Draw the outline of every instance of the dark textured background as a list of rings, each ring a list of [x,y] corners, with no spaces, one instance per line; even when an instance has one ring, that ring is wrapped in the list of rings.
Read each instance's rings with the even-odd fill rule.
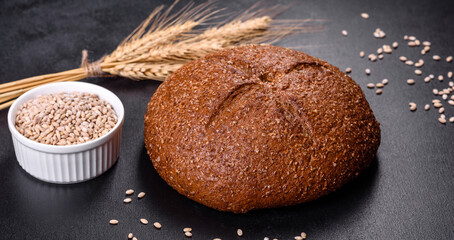
[[[382,141],[376,160],[368,170],[340,190],[316,201],[291,207],[256,211],[239,215],[212,210],[185,198],[169,187],[155,172],[143,145],[143,118],[148,100],[160,84],[152,81],[137,82],[120,78],[87,80],[114,91],[123,102],[126,113],[120,158],[116,165],[104,175],[84,183],[69,185],[48,184],[35,179],[22,170],[16,161],[6,120],[7,110],[0,111],[0,239],[126,239],[127,233],[132,232],[140,239],[184,239],[182,228],[188,226],[193,228],[193,239],[236,239],[236,228],[244,229],[244,239],[262,239],[266,236],[289,239],[305,230],[309,239],[454,239],[454,124],[441,125],[437,122],[438,114],[432,108],[428,113],[421,109],[434,98],[430,89],[446,87],[449,83],[436,80],[426,84],[413,73],[414,68],[406,66],[397,60],[401,54],[418,60],[420,51],[404,46],[403,35],[408,34],[432,42],[432,50],[424,58],[423,77],[430,73],[443,74],[454,70],[454,63],[434,62],[430,58],[433,54],[454,55],[454,1],[418,1],[404,0],[368,1],[308,0],[298,2],[280,18],[321,18],[330,20],[324,32],[301,35],[279,42],[280,46],[297,47],[312,55],[326,60],[342,69],[353,67],[352,76],[363,89],[372,108],[382,127]],[[90,59],[94,60],[111,51],[161,2],[130,0],[118,1],[106,0],[22,1],[0,1],[0,83],[37,75],[70,69],[79,66],[82,49],[89,49]],[[359,51],[374,52],[380,45],[400,42],[399,48],[383,60],[373,63],[358,57]],[[147,192],[146,198],[128,205],[123,204],[124,191],[129,188]],[[380,97],[364,86],[369,82],[377,82],[386,77],[390,82]],[[226,6],[233,11],[239,11],[251,5],[252,1],[218,2],[219,7]],[[139,224],[139,217],[161,222],[163,226],[161,231]],[[373,39],[372,33],[378,26],[388,34],[384,40]],[[409,101],[415,101],[419,108],[414,114],[407,109]],[[119,226],[109,226],[108,221],[113,218],[121,220]],[[368,20],[360,19],[360,12],[368,12],[372,17]],[[408,86],[405,80],[412,77],[418,82],[413,86]],[[447,117],[453,116],[454,108],[447,106]],[[342,37],[340,33],[343,28],[349,31],[349,37]],[[363,70],[368,67],[372,70],[372,76],[366,76]],[[290,1],[278,1],[285,5]]]

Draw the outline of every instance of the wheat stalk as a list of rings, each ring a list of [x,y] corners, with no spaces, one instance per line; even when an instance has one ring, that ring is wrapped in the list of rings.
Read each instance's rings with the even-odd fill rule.
[[[322,30],[322,25],[313,25],[309,23],[318,23],[322,20],[310,19],[284,20],[273,20],[271,16],[276,14],[285,8],[277,6],[270,8],[261,8],[257,9],[259,5],[255,5],[241,14],[229,21],[223,22],[211,27],[212,21],[220,17],[219,10],[214,9],[213,2],[209,2],[195,6],[192,2],[175,13],[170,14],[178,1],[176,1],[164,11],[164,5],[157,8],[110,54],[93,63],[88,63],[86,50],[81,53],[83,57],[81,67],[76,69],[50,74],[32,77],[7,83],[0,84],[0,110],[9,107],[18,96],[29,90],[46,83],[66,81],[77,81],[88,77],[105,76],[119,76],[136,80],[154,80],[163,81],[185,63],[221,49],[246,44],[273,43],[288,35],[311,31],[312,32]]]

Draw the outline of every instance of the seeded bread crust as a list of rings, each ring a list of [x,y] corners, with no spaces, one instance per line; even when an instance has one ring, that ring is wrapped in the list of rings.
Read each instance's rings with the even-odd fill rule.
[[[280,47],[250,45],[223,50],[186,64],[162,83],[150,100],[145,118],[145,144],[154,166],[162,178],[171,186],[185,196],[209,207],[224,211],[243,213],[253,209],[268,208],[291,205],[314,200],[339,188],[369,165],[373,159],[380,144],[380,128],[359,86],[347,75],[328,63],[301,52]]]

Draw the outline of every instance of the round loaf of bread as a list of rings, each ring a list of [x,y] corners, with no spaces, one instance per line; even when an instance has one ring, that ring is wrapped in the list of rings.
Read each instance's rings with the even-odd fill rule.
[[[380,128],[360,87],[347,75],[328,63],[299,51],[274,46],[250,45],[223,50],[186,64],[179,69],[162,84],[151,98],[146,112],[144,130],[146,147],[156,170],[165,181],[180,193],[202,204],[222,211],[245,212],[253,209],[268,208],[291,205],[313,200],[334,191],[356,176],[372,162],[380,143]]]

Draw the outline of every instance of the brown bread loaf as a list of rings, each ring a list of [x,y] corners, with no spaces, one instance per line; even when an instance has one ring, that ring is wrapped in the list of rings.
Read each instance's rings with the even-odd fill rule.
[[[273,46],[254,46],[250,45],[223,50],[186,64],[169,77],[158,89],[149,102],[145,120],[145,144],[154,166],[162,178],[180,193],[202,204],[222,211],[245,212],[254,209],[292,205],[316,199],[339,188],[369,165],[373,159],[380,144],[380,128],[360,87],[347,75],[328,63],[299,51]]]

